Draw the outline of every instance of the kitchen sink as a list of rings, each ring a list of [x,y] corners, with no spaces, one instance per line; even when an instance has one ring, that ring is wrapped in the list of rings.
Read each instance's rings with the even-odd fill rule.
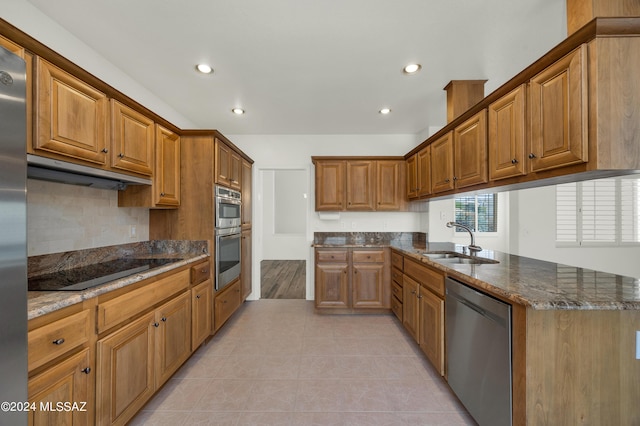
[[[481,257],[464,255],[460,253],[454,252],[447,252],[427,253],[429,252],[422,254],[430,259],[446,264],[491,264],[500,263],[497,261],[492,259]]]

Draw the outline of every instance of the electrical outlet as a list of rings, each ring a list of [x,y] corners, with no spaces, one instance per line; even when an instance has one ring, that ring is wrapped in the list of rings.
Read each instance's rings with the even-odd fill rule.
[[[130,235],[130,238],[133,239],[137,238],[137,233],[136,226],[134,225],[130,225],[129,231]]]
[[[351,222],[351,228],[354,229],[356,228],[356,222]]]
[[[440,220],[445,220],[446,218],[446,213],[444,211],[440,211]]]

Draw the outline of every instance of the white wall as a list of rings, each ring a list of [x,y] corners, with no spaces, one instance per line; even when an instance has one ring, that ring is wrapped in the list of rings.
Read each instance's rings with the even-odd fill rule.
[[[511,224],[510,231],[510,253],[569,265],[640,278],[640,247],[556,247],[555,240],[556,207],[555,186],[536,188],[511,192],[510,197]]]

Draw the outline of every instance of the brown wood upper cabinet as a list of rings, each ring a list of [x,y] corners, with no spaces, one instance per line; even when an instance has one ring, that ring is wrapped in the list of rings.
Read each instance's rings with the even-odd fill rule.
[[[102,168],[107,167],[107,154],[108,150],[107,137],[108,99],[106,95],[43,59],[38,57],[36,61],[36,84],[35,88],[36,126],[33,152],[60,159],[74,160],[84,164]]]
[[[431,144],[431,173],[432,185],[431,189],[433,194],[454,189],[454,168],[453,157],[454,153],[453,146],[453,132],[450,131]]]
[[[406,171],[407,175],[406,179],[407,185],[407,199],[419,198],[431,194],[431,146],[428,145],[412,156],[406,161]]]
[[[405,208],[405,177],[406,173],[403,159],[369,157],[312,157],[315,167],[316,211],[397,211]]]
[[[486,124],[486,110],[481,111],[454,129],[454,179],[456,188],[462,188],[477,184],[483,183],[488,181],[487,135]]]
[[[588,161],[588,126],[587,45],[583,45],[531,79],[530,85],[531,135],[531,150],[529,154],[531,170],[535,172]]]
[[[347,202],[346,209],[358,211],[371,211],[375,210],[375,170],[375,162],[365,160],[359,161],[346,161],[346,198]]]
[[[240,155],[236,153],[233,149],[219,139],[215,138],[215,183],[221,185],[240,191],[241,189],[242,159]]]
[[[488,106],[488,134],[489,156],[489,176],[492,181],[526,174],[525,164],[525,85],[522,85]]]
[[[155,129],[153,120],[111,98],[111,167],[144,175],[151,176],[153,172]]]

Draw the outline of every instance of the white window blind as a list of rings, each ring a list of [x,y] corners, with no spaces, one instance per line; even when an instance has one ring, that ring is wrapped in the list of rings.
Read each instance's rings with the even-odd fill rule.
[[[611,178],[559,185],[556,188],[556,240],[559,245],[607,245],[636,244],[640,243],[640,180],[636,177],[623,177],[621,178]]]

